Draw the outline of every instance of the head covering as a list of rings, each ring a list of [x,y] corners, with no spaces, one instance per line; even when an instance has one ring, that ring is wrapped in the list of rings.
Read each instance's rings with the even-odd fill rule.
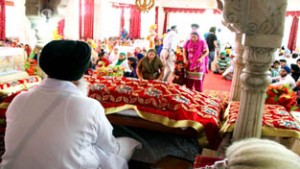
[[[137,66],[138,59],[134,57],[128,57],[127,60],[132,62],[132,65],[130,66],[135,67]]]
[[[191,27],[194,28],[198,29],[199,27],[199,25],[197,24],[191,24]]]
[[[229,147],[227,148],[226,153],[227,162],[225,168],[246,169],[254,168],[257,169],[273,169],[278,168],[293,169],[299,168],[300,164],[300,157],[295,153],[289,150],[284,146],[274,141],[269,140],[265,139],[250,138],[235,142]]]
[[[280,69],[285,70],[288,74],[292,71],[291,70],[288,66],[284,66],[284,67]]]
[[[225,51],[221,51],[223,52],[220,52],[220,55],[226,56],[226,52]]]
[[[120,55],[126,56],[126,53],[125,52],[121,52]]]
[[[87,43],[81,41],[63,40],[54,40],[45,45],[45,46],[42,50],[39,60],[39,64],[41,68],[49,77],[61,80],[71,81],[75,81],[80,79],[89,67],[91,54],[91,49]]]
[[[284,63],[288,62],[284,59],[282,59],[278,60],[281,62],[286,62]]]
[[[291,64],[291,70],[293,70],[298,73],[300,70],[297,64]]]
[[[149,49],[147,53],[153,52],[153,53],[157,54],[157,51],[154,49]]]
[[[175,26],[174,24],[172,27],[171,25],[171,30],[173,30],[177,28],[176,24]]]
[[[137,56],[138,60],[142,59],[144,56],[142,53],[138,53]]]

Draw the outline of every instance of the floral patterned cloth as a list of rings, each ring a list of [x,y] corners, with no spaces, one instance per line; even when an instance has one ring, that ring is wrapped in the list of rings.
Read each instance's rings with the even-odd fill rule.
[[[219,135],[220,123],[220,117],[222,109],[222,101],[217,98],[209,96],[199,92],[193,91],[175,84],[173,85],[158,81],[142,81],[134,79],[119,77],[87,77],[88,81],[91,83],[89,97],[99,100],[106,110],[107,113],[112,113],[127,109],[134,109],[141,118],[154,122],[160,123],[170,127],[191,127],[200,133],[200,132],[204,131],[207,139],[212,147],[217,146],[217,142],[220,141]]]
[[[272,136],[289,137],[300,138],[300,125],[284,107],[280,105],[276,105],[266,104],[264,108],[263,121],[262,127],[263,125],[262,131],[262,135],[265,136]],[[237,119],[240,103],[241,102],[231,102],[227,108],[224,117],[226,120],[225,124],[223,125],[221,130],[223,132],[221,133],[232,132]]]

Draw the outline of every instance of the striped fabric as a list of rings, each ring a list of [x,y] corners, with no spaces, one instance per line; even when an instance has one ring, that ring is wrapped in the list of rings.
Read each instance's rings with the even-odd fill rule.
[[[186,78],[196,80],[202,80],[203,76],[204,73],[202,72],[192,72],[188,71],[185,73],[187,73],[186,77],[187,76]]]

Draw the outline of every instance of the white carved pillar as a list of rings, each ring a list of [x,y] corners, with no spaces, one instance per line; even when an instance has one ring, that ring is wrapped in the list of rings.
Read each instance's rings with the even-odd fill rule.
[[[225,0],[223,14],[225,22],[235,29],[242,33],[243,33],[243,43],[244,47],[243,58],[245,65],[241,75],[242,88],[241,93],[239,115],[234,130],[233,139],[236,140],[252,137],[260,137],[261,133],[262,117],[265,98],[265,91],[270,81],[268,73],[269,67],[273,61],[276,48],[280,47],[282,42],[287,1],[277,0],[229,0]]]
[[[244,64],[242,56],[243,54],[244,48],[242,44],[242,34],[240,33],[236,33],[235,38],[235,52],[236,54],[234,60],[234,74],[231,87],[230,96],[230,100],[233,101],[240,101],[241,87],[242,84],[241,83],[240,76],[245,65]]]

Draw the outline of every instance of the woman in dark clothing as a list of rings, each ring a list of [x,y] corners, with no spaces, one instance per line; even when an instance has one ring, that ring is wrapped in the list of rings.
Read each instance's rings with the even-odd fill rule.
[[[297,82],[299,78],[300,74],[300,69],[297,64],[291,64],[291,75],[294,79],[296,83]]]

